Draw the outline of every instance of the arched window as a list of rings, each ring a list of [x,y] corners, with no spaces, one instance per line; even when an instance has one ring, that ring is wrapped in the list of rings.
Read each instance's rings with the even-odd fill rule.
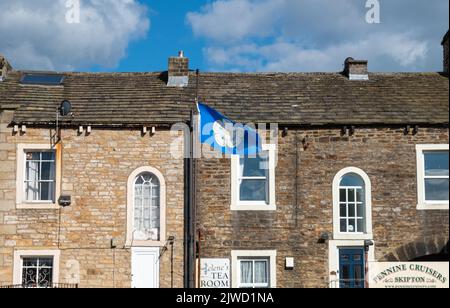
[[[365,187],[364,182],[359,175],[352,173],[348,173],[341,178],[339,189],[339,208],[340,232],[345,233],[365,233],[365,200],[364,193]]]
[[[129,177],[128,181],[127,214],[127,246],[162,246],[165,238],[165,182],[163,176],[157,169],[150,167],[143,167],[134,171]]]
[[[159,181],[155,175],[149,172],[145,172],[138,175],[136,178],[134,186],[134,198],[133,225],[134,239],[141,240],[151,240],[156,241],[160,240],[160,186]]]
[[[372,238],[371,198],[371,183],[369,178],[365,172],[358,168],[350,167],[342,170],[336,175],[333,184],[333,214],[334,238],[349,239]]]

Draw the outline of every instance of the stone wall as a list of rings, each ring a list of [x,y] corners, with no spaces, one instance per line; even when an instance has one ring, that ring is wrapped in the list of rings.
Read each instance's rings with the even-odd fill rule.
[[[230,257],[230,250],[277,249],[277,287],[326,287],[328,282],[328,244],[318,242],[321,232],[332,234],[332,180],[339,170],[351,166],[363,169],[372,181],[373,229],[377,260],[402,260],[415,254],[409,250],[419,250],[430,245],[438,249],[448,241],[448,211],[417,211],[417,202],[415,145],[429,143],[448,144],[449,128],[420,128],[418,135],[403,135],[403,128],[357,128],[353,137],[342,137],[340,129],[289,130],[287,137],[279,136],[278,165],[276,171],[276,190],[277,212],[230,212],[230,159],[203,159],[197,162],[198,227],[201,231],[201,257]],[[138,167],[149,165],[159,169],[165,177],[167,188],[167,236],[175,235],[174,258],[174,287],[183,287],[183,160],[171,157],[169,146],[173,140],[168,131],[157,131],[154,136],[143,135],[137,130],[95,130],[90,134],[79,134],[74,130],[62,130],[62,191],[72,196],[72,206],[59,210],[15,210],[16,143],[46,143],[54,132],[49,129],[28,129],[26,134],[12,134],[12,129],[4,123],[9,123],[12,113],[6,110],[1,115],[0,140],[0,282],[11,284],[13,272],[13,251],[20,249],[61,249],[60,282],[70,282],[70,259],[80,262],[80,287],[130,287],[130,251],[124,247],[126,227],[126,187],[129,174]],[[171,287],[170,249],[162,255],[160,281],[161,287]],[[285,257],[295,257],[295,269],[284,270]],[[114,237],[117,247],[111,250],[110,241]],[[301,141],[306,137],[307,148]]]
[[[400,259],[399,248],[431,238],[440,238],[440,245],[445,246],[449,231],[448,210],[438,211],[417,211],[416,156],[415,144],[448,144],[449,138],[448,128],[420,128],[418,135],[405,135],[403,128],[357,128],[352,137],[341,137],[341,129],[330,129],[289,131],[286,137],[279,136],[278,165],[276,171],[276,190],[277,212],[230,212],[230,159],[209,159],[198,162],[198,227],[202,230],[201,257],[230,258],[230,250],[241,250],[276,249],[278,254],[277,261],[277,287],[326,287],[328,283],[328,243],[318,243],[321,232],[333,233],[332,216],[332,181],[337,172],[346,167],[359,167],[367,173],[372,183],[373,229],[377,260]],[[284,270],[285,257],[295,257],[295,270]],[[296,187],[296,143],[299,147],[298,163],[298,186]],[[309,146],[304,150],[302,140],[306,135]]]
[[[13,275],[13,250],[34,249],[57,249],[61,250],[60,273],[59,283],[71,282],[70,260],[77,260],[80,265],[79,278],[81,287],[129,287],[131,280],[131,254],[129,249],[125,247],[127,183],[128,177],[135,169],[144,166],[151,166],[157,169],[164,175],[167,189],[166,213],[167,217],[166,235],[175,237],[173,263],[174,272],[173,286],[183,287],[184,183],[183,159],[174,159],[169,151],[173,138],[168,130],[158,131],[152,136],[142,136],[139,130],[93,130],[91,134],[79,134],[74,130],[62,130],[62,193],[72,195],[72,205],[58,210],[15,210],[16,183],[16,143],[50,143],[50,136],[55,132],[48,129],[38,129],[28,128],[26,134],[13,134],[12,129],[4,124],[10,122],[10,114],[3,111],[0,135],[0,283],[11,284]],[[160,287],[171,287],[171,251],[170,246],[160,259]],[[115,240],[116,248],[111,250],[111,239]]]

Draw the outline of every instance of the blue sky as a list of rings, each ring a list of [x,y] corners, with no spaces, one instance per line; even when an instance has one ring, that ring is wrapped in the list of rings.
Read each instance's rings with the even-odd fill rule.
[[[203,70],[208,66],[203,62],[202,49],[204,43],[201,38],[194,38],[192,31],[186,22],[186,14],[193,10],[198,10],[206,2],[201,0],[170,0],[158,1],[146,0],[140,2],[148,6],[149,10],[148,15],[151,21],[150,29],[146,38],[136,42],[132,42],[128,51],[128,56],[121,61],[117,70],[122,71],[161,71],[167,69],[168,56],[176,56],[179,50],[183,50],[195,67]]]
[[[369,70],[374,71],[442,71],[442,49],[440,42],[448,27],[449,0],[225,0],[0,0],[0,7],[0,53],[5,55],[16,69],[74,71],[161,71],[167,69],[167,57],[176,55],[178,50],[183,50],[190,59],[192,69],[198,68],[203,71],[340,71],[346,56],[369,60]],[[368,24],[365,18],[367,1],[380,3],[380,24]],[[66,15],[76,1],[80,3],[80,23],[67,23]]]

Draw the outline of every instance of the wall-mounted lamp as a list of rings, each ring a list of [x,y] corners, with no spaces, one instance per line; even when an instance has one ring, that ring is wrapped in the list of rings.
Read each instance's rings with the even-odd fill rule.
[[[328,233],[327,232],[323,232],[320,234],[319,241],[317,242],[322,243],[326,243],[326,241],[328,241],[330,237]]]
[[[286,126],[283,130],[282,135],[282,137],[286,137],[288,134],[288,129]]]
[[[92,127],[91,126],[87,126],[86,132],[87,134],[91,134],[92,130]]]
[[[78,129],[78,134],[82,134],[84,131],[84,127],[83,126],[79,126]]]
[[[369,251],[371,245],[372,246],[374,245],[374,242],[371,240],[364,240],[364,247],[366,252]]]
[[[154,135],[156,132],[156,127],[152,127],[151,130],[151,135]]]
[[[19,132],[19,126],[18,125],[14,125],[13,128],[13,133],[16,134]]]
[[[26,133],[27,129],[26,125],[22,125],[21,128],[21,133],[24,134]]]
[[[58,204],[63,207],[67,207],[71,205],[71,196],[69,195],[61,195],[58,200]]]

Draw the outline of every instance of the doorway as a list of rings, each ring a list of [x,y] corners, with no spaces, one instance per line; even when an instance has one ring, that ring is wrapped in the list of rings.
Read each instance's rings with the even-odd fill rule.
[[[132,288],[159,288],[159,248],[152,248],[137,247],[132,249],[132,262],[131,266],[132,274]]]
[[[340,288],[364,288],[365,282],[365,255],[363,247],[356,247],[354,248],[345,248],[339,249],[339,280]]]

